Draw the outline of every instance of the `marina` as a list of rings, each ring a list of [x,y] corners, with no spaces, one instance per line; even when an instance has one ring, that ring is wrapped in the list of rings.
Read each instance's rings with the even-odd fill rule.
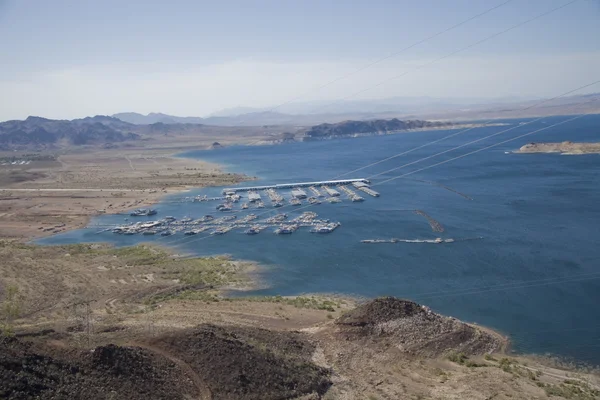
[[[339,188],[341,204],[329,204],[327,194],[317,185],[323,197],[317,197],[310,187],[303,187],[307,194],[318,198],[322,204],[300,209],[310,203],[305,199],[299,208],[288,205],[291,189],[274,189],[287,200],[283,208],[274,208],[265,191],[259,191],[265,207],[261,209],[247,201],[247,192],[236,192],[243,197],[229,213],[216,212],[215,206],[226,201],[191,202],[192,196],[223,197],[222,187],[200,188],[167,197],[156,205],[135,207],[155,208],[159,213],[153,217],[129,217],[129,213],[97,215],[86,229],[64,232],[39,240],[44,244],[94,243],[100,242],[122,247],[146,242],[176,246],[178,254],[205,256],[228,254],[237,259],[252,260],[266,266],[264,277],[270,288],[251,293],[258,296],[337,292],[372,297],[390,294],[426,301],[442,312],[497,328],[515,337],[516,349],[526,351],[551,351],[567,356],[583,356],[597,365],[600,361],[587,347],[579,351],[563,351],[554,334],[540,334],[549,329],[562,330],[577,319],[576,328],[593,330],[598,301],[598,282],[546,285],[528,289],[490,291],[480,295],[428,298],[416,296],[424,293],[492,286],[509,282],[563,277],[574,271],[582,274],[595,272],[597,218],[581,218],[582,212],[598,212],[599,165],[590,161],[594,156],[505,155],[503,151],[515,150],[507,145],[497,152],[478,153],[472,159],[493,168],[494,174],[487,176],[461,162],[444,164],[445,168],[426,170],[412,176],[424,181],[444,183],[476,199],[471,200],[436,185],[404,178],[381,185],[373,178],[371,188],[382,195],[376,199],[352,184],[343,184],[366,199],[361,203],[352,203]],[[420,132],[345,140],[293,143],[283,146],[235,147],[190,153],[190,157],[231,166],[231,172],[246,172],[262,181],[225,184],[225,187],[271,185],[278,183],[318,181],[320,176],[333,177],[389,156],[387,149],[403,151],[409,138],[413,148],[445,134],[440,131],[424,134]],[[260,216],[246,227],[232,230],[223,235],[209,235],[214,228],[186,238],[180,226],[172,236],[134,234],[130,236],[114,234],[110,231],[96,235],[97,230],[133,222],[158,220],[168,215],[198,219],[207,213],[219,217],[238,214],[238,220],[250,212]],[[316,211],[321,219],[342,222],[341,226],[329,234],[309,233],[312,227],[301,227],[291,235],[275,235],[272,231],[288,221],[262,227],[265,219],[280,212],[287,213],[289,221],[304,211]],[[582,124],[572,129],[547,131],[549,141],[575,140],[590,141],[597,139],[597,124]],[[456,239],[452,243],[404,242],[374,244],[360,243],[362,239],[434,240],[438,237]],[[576,331],[577,335],[565,332],[563,337],[573,343],[594,345],[596,337],[582,337],[582,331]],[[414,214],[415,209],[424,211],[444,225],[444,233],[433,232],[425,217]],[[515,325],[514,309],[521,310],[526,326]],[[547,302],[548,295],[556,299],[555,307],[539,307]],[[243,233],[255,226],[262,228],[258,234]],[[331,164],[332,152],[341,157],[339,163]],[[359,172],[341,178],[368,177]],[[459,241],[481,235],[485,240]],[[569,178],[573,173],[583,177],[576,182]],[[552,173],[533,173],[547,167]],[[541,221],[540,216],[547,213],[553,217]],[[546,126],[540,123],[527,125],[534,128]],[[250,209],[240,210],[245,201]],[[600,117],[585,117],[595,122]],[[201,227],[191,224],[187,230]],[[381,166],[381,171],[394,166]],[[523,175],[522,170],[535,171]]]
[[[239,218],[235,215],[229,215],[218,218],[208,215],[196,219],[188,217],[178,220],[173,217],[167,217],[154,221],[135,222],[103,229],[97,233],[111,231],[115,234],[124,235],[136,235],[151,236],[155,235],[170,236],[180,233],[186,236],[193,236],[209,230],[211,235],[223,235],[233,230],[244,229],[245,234],[254,235],[270,227],[274,229],[273,232],[277,234],[292,234],[300,228],[310,228],[310,232],[317,233],[330,233],[340,226],[340,222],[332,222],[328,219],[319,219],[317,213],[307,210],[291,220],[286,213],[276,214],[264,219],[260,220],[258,215],[251,213]]]
[[[240,210],[259,209],[267,207],[262,199],[266,196],[270,199],[269,207],[278,208],[288,205],[299,206],[305,201],[310,205],[319,205],[325,200],[330,203],[342,203],[342,195],[355,204],[366,200],[355,191],[359,190],[374,197],[380,197],[379,193],[370,188],[370,182],[366,179],[357,179],[288,183],[248,187],[222,189],[223,196],[210,197],[206,195],[199,195],[185,198],[189,201],[196,202],[218,201],[222,202],[215,209],[224,212],[236,212]]]
[[[290,183],[278,184],[265,186],[245,187],[235,188],[231,188],[223,189],[223,194],[235,193],[239,192],[250,191],[257,191],[269,189],[289,189],[305,187],[318,186],[327,186],[343,184],[352,184],[356,182],[361,182],[365,184],[371,183],[366,179],[360,178],[358,179],[335,180],[325,181],[310,182]]]

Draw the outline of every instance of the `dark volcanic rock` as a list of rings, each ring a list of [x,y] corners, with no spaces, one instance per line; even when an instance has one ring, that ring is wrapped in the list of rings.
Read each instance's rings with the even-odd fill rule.
[[[308,129],[304,133],[304,140],[312,140],[323,139],[333,137],[347,137],[359,135],[376,134],[385,134],[391,132],[408,130],[412,129],[435,128],[450,126],[453,124],[447,122],[415,120],[409,120],[403,121],[395,118],[390,120],[349,121],[332,124],[326,123],[314,126]]]
[[[315,393],[322,396],[331,385],[330,371],[315,364],[310,360],[315,348],[302,334],[291,332],[278,332],[255,328],[222,327],[211,325],[202,325],[201,327],[160,338],[151,345],[163,349],[187,362],[202,378],[211,391],[213,399],[231,399],[250,400],[287,399]]]
[[[135,346],[119,346],[111,344],[98,347],[93,350],[66,349],[61,347],[47,347],[40,341],[37,345],[15,338],[0,338],[0,399],[132,399],[136,400],[204,398],[209,391],[212,399],[233,399],[248,400],[289,399],[310,395],[320,398],[331,386],[330,371],[314,364],[311,359],[316,347],[298,332],[280,332],[254,328],[228,327],[202,325],[197,328],[175,332]]]
[[[366,304],[348,312],[339,318],[335,323],[341,325],[358,326],[362,327],[369,326],[374,326],[379,323],[387,322],[395,319],[411,317],[420,314],[426,313],[425,309],[421,306],[413,302],[392,297],[382,297],[374,300]]]
[[[126,399],[184,399],[198,396],[198,390],[187,376],[172,362],[147,350],[135,347],[123,347],[111,345],[97,348],[93,351],[66,351],[60,356],[44,354],[42,350],[33,348],[28,344],[17,339],[4,338],[0,340],[0,399],[78,399],[83,398],[94,399],[103,398]]]
[[[352,310],[339,318],[335,323],[338,333],[347,340],[356,340],[379,341],[387,342],[406,352],[426,356],[438,356],[450,351],[456,351],[468,354],[481,354],[500,350],[505,344],[505,340],[501,337],[481,328],[466,324],[456,319],[438,314],[426,307],[413,302],[392,297],[386,297],[374,300]]]

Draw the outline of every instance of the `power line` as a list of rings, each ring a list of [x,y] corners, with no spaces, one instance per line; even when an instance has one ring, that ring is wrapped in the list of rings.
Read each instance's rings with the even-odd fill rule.
[[[418,41],[402,49],[384,57],[378,59],[368,64],[353,71],[325,83],[315,88],[305,92],[293,98],[267,110],[267,112],[273,111],[297,100],[312,92],[320,90],[331,85],[363,71],[373,66],[389,59],[397,56],[402,53],[455,29],[467,23],[485,15],[515,0],[507,0],[497,5],[445,29]]]
[[[469,155],[513,141],[563,124],[592,114],[592,113],[579,115],[574,117],[539,129],[498,143],[452,158],[414,171],[373,184],[372,186],[378,186],[394,180],[399,179],[412,174],[444,164],[451,161],[465,157]],[[209,238],[211,235],[198,238],[194,238],[186,242],[187,244]],[[313,204],[309,204],[295,208],[295,212],[315,205]],[[181,242],[185,241],[185,238],[179,238],[166,244],[172,244],[176,242]],[[258,216],[264,215],[273,212],[273,210],[269,210],[258,214]],[[465,146],[465,144],[449,150],[442,152],[443,153]],[[600,99],[593,99],[593,100],[582,103],[584,104],[591,103]],[[488,136],[490,137],[499,134],[499,133]],[[291,207],[291,205],[287,205],[286,207]],[[433,156],[441,154],[439,153]],[[426,158],[431,158],[431,156]]]
[[[409,295],[412,297],[445,294],[461,294],[461,292],[471,292],[475,290],[488,289],[499,289],[531,284],[542,283],[554,283],[551,281],[558,281],[560,282],[566,279],[576,279],[599,276],[597,277],[600,278],[600,271],[592,272],[579,274],[575,274],[567,276],[550,277],[516,282],[510,282],[502,284],[490,285],[451,290],[434,291],[430,292],[424,292],[419,294]]]
[[[477,45],[500,35],[521,26],[540,18],[565,7],[578,1],[579,0],[573,0],[569,2],[538,15],[527,20],[519,23],[485,38],[481,40],[454,52],[448,54],[432,61],[432,62],[422,65],[424,66],[443,59]],[[202,240],[211,236],[206,236],[201,238],[195,238],[188,241],[188,243],[197,241]],[[579,88],[556,97],[560,97],[573,92],[582,89]],[[304,209],[313,205],[309,204],[300,208],[296,208],[296,210]],[[271,210],[257,214],[260,215],[264,215],[271,212]],[[185,238],[181,239],[177,239],[173,242],[186,239]],[[283,207],[290,207],[288,205]],[[597,81],[592,84],[598,83]],[[590,86],[587,85],[583,87]]]
[[[512,26],[471,44],[446,54],[433,60],[423,64],[421,64],[406,72],[386,79],[374,85],[351,94],[342,98],[336,100],[322,107],[324,108],[328,107],[371,90],[391,81],[403,77],[416,70],[419,70],[434,64],[440,61],[467,50],[477,46],[494,38],[520,27],[568,6],[580,0],[571,0],[569,2],[516,24]]]
[[[561,284],[575,282],[580,282],[592,280],[596,279],[600,279],[600,276],[593,276],[595,277],[590,277],[574,279],[566,279],[561,281],[553,282],[542,283],[523,285],[503,288],[485,289],[476,291],[460,293],[456,293],[444,294],[433,296],[426,296],[422,297],[418,295],[412,296],[413,298],[430,299],[446,297],[480,294],[497,291],[510,290],[526,288],[544,286],[556,284]]]
[[[378,183],[375,185],[381,185],[394,180],[425,170],[471,155],[515,140],[540,132],[551,128],[557,126],[582,118],[586,116],[594,114],[595,113],[588,113],[586,114],[582,114],[566,120],[548,126],[510,139],[479,149],[473,151],[426,167],[421,168],[402,175],[391,178]]]
[[[370,176],[366,179],[371,179],[396,170],[401,169],[406,167],[441,155],[472,144],[485,140],[489,138],[494,137],[527,125],[537,122],[548,117],[540,117],[535,119],[528,121],[520,125],[517,125],[507,129],[471,141],[444,151],[425,157],[419,159],[385,171]],[[457,135],[457,134],[450,135],[433,142],[438,142]],[[594,84],[600,83],[600,80],[593,83]],[[592,101],[587,101],[581,104],[585,104]],[[581,105],[580,103],[575,106]],[[590,84],[585,86],[591,86]],[[458,133],[464,133],[463,131]],[[599,99],[595,99],[594,101]]]
[[[378,186],[393,180],[401,178],[426,169],[433,168],[434,166],[441,165],[447,162],[467,156],[502,144],[546,130],[551,128],[583,117],[592,114],[591,113],[577,116],[561,122],[515,137],[499,143],[494,144],[454,158],[423,168],[395,177],[374,184],[371,186]],[[166,244],[172,245],[176,243],[184,243],[188,244],[194,242],[207,239],[213,235],[207,235],[202,237],[195,237],[185,240],[188,238],[175,238]],[[423,159],[428,159],[468,145],[505,132],[505,130],[485,137],[436,154]],[[308,204],[303,206],[293,209],[297,211],[314,206],[314,204]],[[256,215],[260,216],[271,213],[275,210],[266,210],[263,212]],[[600,99],[593,98],[595,99],[578,104],[580,105],[594,102]],[[292,207],[289,204],[277,209],[280,210],[285,207]],[[413,164],[423,160],[417,160],[406,165]],[[584,87],[591,86],[586,84]],[[592,83],[594,84],[598,83],[599,81]],[[571,93],[571,91],[566,93]]]
[[[400,153],[391,156],[364,166],[342,174],[332,179],[338,179],[341,177],[348,175],[393,159],[410,153],[417,150],[459,135],[481,127],[479,126],[474,126],[454,133],[433,141],[424,144]],[[600,80],[593,82],[568,91],[561,94],[518,110],[519,113],[539,106],[583,89],[600,83]],[[495,121],[495,119],[491,119],[482,123],[484,125]]]

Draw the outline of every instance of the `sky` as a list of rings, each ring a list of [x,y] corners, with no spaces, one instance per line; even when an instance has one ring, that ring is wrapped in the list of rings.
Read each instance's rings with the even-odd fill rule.
[[[0,120],[23,119],[30,115],[66,119],[123,112],[158,112],[186,116],[205,116],[228,107],[274,107],[292,100],[307,102],[333,102],[403,96],[443,98],[549,98],[600,79],[600,0],[580,0],[548,15],[428,65],[427,64],[571,0],[513,0],[495,10],[397,55],[398,51],[502,3],[507,0],[173,0],[169,1],[137,0],[0,0]],[[387,59],[357,73],[359,69],[389,55]],[[600,92],[600,84],[581,92]]]

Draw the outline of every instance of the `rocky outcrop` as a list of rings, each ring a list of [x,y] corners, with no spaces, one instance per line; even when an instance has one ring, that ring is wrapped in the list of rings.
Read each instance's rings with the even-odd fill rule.
[[[482,354],[499,351],[505,346],[505,340],[499,335],[475,326],[469,325],[456,319],[438,314],[426,307],[413,302],[392,297],[387,297],[374,300],[346,313],[335,322],[337,333],[349,340],[383,341],[393,345],[408,353],[435,357],[451,351],[462,352],[466,354]]]
[[[330,370],[316,365],[311,360],[316,347],[302,334],[295,332],[277,332],[263,329],[208,325],[202,325],[192,329],[183,330],[138,343],[134,346],[122,346],[111,344],[97,347],[90,351],[44,345],[40,343],[34,346],[22,339],[0,337],[0,399],[103,399],[108,398],[131,399],[184,399],[197,398],[254,400],[287,399],[304,397],[319,398],[331,387]],[[49,331],[49,339],[55,334]]]
[[[558,143],[530,143],[521,147],[516,153],[557,153],[574,155],[579,154],[587,154],[600,153],[600,143],[576,143],[569,141]]]
[[[404,121],[395,118],[390,120],[349,121],[332,124],[325,123],[311,127],[302,133],[302,140],[306,141],[311,140],[317,140],[338,137],[350,137],[366,135],[386,134],[401,131],[420,129],[449,127],[453,124],[447,122],[415,120],[408,120]]]

